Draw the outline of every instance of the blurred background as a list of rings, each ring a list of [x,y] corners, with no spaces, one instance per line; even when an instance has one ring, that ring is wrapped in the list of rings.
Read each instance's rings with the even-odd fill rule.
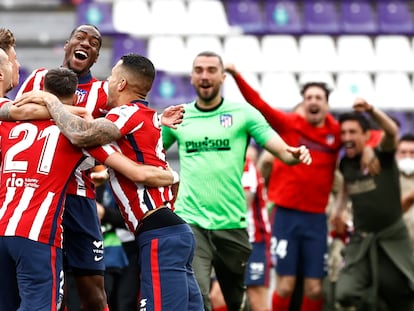
[[[402,132],[413,131],[414,81],[414,22],[413,17],[414,1],[320,0],[295,1],[291,0],[70,0],[0,0],[0,26],[12,29],[17,39],[17,51],[21,66],[21,82],[33,69],[41,67],[52,68],[62,64],[64,43],[73,28],[82,23],[96,24],[103,35],[103,44],[97,64],[92,68],[93,74],[103,80],[109,75],[110,69],[120,56],[131,51],[145,55],[152,60],[158,71],[156,81],[149,99],[153,107],[160,111],[167,106],[193,100],[194,92],[189,82],[189,75],[194,57],[203,50],[212,50],[221,54],[225,62],[233,62],[270,105],[289,110],[300,101],[300,85],[310,80],[327,82],[333,90],[330,101],[334,113],[349,108],[355,96],[364,96],[374,104],[386,110],[401,122]],[[243,100],[232,78],[227,78],[224,87],[224,96],[235,101]]]

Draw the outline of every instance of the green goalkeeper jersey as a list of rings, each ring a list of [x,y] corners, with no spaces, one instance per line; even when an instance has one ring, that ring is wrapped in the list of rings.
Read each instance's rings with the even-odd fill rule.
[[[162,127],[162,136],[165,148],[168,149],[174,142],[178,143],[180,167],[180,184],[175,209],[176,213],[189,223],[198,225],[203,228],[213,230],[243,228],[247,228],[247,210],[244,192],[241,182],[247,146],[251,137],[255,140],[258,145],[262,146],[275,134],[261,114],[256,110],[246,103],[234,103],[224,100],[219,106],[212,110],[205,111],[197,108],[194,102],[185,105],[185,113],[183,122],[176,130],[166,127]]]

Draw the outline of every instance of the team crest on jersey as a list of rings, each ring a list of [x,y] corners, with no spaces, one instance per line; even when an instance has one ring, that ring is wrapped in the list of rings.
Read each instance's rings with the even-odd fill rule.
[[[331,134],[330,134],[326,136],[326,141],[328,145],[332,145],[335,141],[335,136]]]
[[[88,92],[84,90],[80,89],[78,89],[76,90],[77,100],[77,104],[78,104],[84,101],[85,100],[85,96],[87,96]]]
[[[232,126],[232,115],[230,114],[224,114],[220,115],[220,123],[223,127],[228,128]]]

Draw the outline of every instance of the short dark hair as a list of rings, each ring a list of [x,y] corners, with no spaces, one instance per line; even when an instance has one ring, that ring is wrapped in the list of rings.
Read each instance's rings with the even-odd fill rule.
[[[142,77],[148,82],[149,82],[151,85],[155,78],[155,68],[153,64],[149,59],[144,56],[138,54],[132,53],[121,56],[122,66],[126,68],[130,72],[135,75]]]
[[[220,64],[222,68],[224,68],[224,64],[222,58],[218,53],[211,51],[203,51],[198,54],[197,54],[196,58],[199,57],[203,56],[206,57],[214,57],[218,58]]]
[[[328,101],[331,90],[325,82],[321,82],[311,81],[313,82],[308,82],[303,85],[300,92],[302,96],[303,97],[307,89],[311,87],[317,87],[323,90],[325,94],[326,100]]]
[[[341,124],[345,122],[346,121],[357,121],[364,132],[366,132],[371,128],[369,120],[367,119],[363,113],[357,112],[347,112],[349,113],[344,113],[340,115],[339,116],[339,123]]]
[[[399,138],[399,142],[405,141],[410,142],[414,142],[414,134],[410,133],[406,133],[400,136],[402,137]]]
[[[78,81],[77,75],[71,70],[63,67],[52,69],[47,72],[44,79],[44,89],[60,98],[67,98],[74,95],[76,91],[77,87]]]
[[[11,47],[15,47],[16,43],[15,37],[14,36],[12,32],[8,29],[4,28],[0,28],[0,48],[1,48],[6,51],[6,54],[8,52]]]

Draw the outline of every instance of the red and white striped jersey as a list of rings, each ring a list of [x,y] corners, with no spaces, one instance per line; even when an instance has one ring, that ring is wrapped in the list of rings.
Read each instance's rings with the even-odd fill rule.
[[[2,122],[0,128],[2,162],[1,163],[2,171],[0,191],[0,236],[18,236],[56,246],[61,248],[62,232],[61,223],[65,194],[64,189],[75,167],[80,163],[84,156],[81,150],[73,146],[60,132],[58,128],[52,121],[20,122]]]
[[[89,73],[88,75],[79,78],[78,85],[76,93],[78,98],[76,106],[84,107],[91,113],[94,118],[102,117],[106,114],[108,110],[106,106],[108,89],[107,82],[98,80]],[[67,188],[67,193],[71,194],[95,199],[95,186],[90,177],[91,170],[85,169],[86,165],[84,164],[77,169]],[[26,92],[33,90],[41,90],[44,86],[44,77],[47,72],[47,68],[35,69],[22,85],[17,94],[17,97]],[[88,168],[91,168],[95,163],[91,163]]]
[[[245,191],[248,191],[254,194],[254,198],[251,205],[248,208],[248,230],[250,242],[259,242],[270,241],[271,233],[271,227],[268,213],[266,205],[266,196],[264,180],[254,163],[250,159],[246,159],[242,179],[242,183]]]
[[[147,107],[147,102],[143,101],[136,101],[119,107],[114,108],[107,114],[106,118],[112,121],[120,130],[123,137],[114,143],[114,147],[129,158],[137,162],[164,168],[167,168],[160,128],[156,111]],[[147,211],[163,206],[173,209],[171,201],[173,197],[170,187],[147,187],[141,184],[132,182],[121,174],[111,170],[110,173],[110,183],[121,212],[127,225],[132,232],[136,231],[139,222]]]

